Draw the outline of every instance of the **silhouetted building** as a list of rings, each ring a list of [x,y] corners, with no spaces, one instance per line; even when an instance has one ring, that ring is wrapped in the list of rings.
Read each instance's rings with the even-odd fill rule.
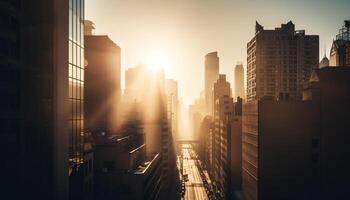
[[[256,22],[256,32],[254,37],[247,45],[247,101],[257,100],[264,96],[273,96],[271,97],[287,96],[294,99],[301,99],[301,96],[303,83],[307,82],[313,69],[318,68],[319,60],[319,37],[316,35],[305,35],[305,31],[295,31],[295,26],[291,21],[286,24],[282,24],[281,28],[277,28],[274,30],[266,30]]]
[[[212,174],[213,156],[213,145],[212,145],[214,129],[213,117],[208,115],[201,121],[198,142],[199,147],[198,148],[198,155],[205,165],[206,169],[208,170],[209,174]]]
[[[24,104],[23,99],[22,81],[23,79],[22,74],[24,70],[21,66],[21,62],[23,59],[21,52],[23,48],[23,44],[21,40],[21,24],[22,10],[21,0],[13,1],[0,1],[1,24],[0,35],[0,97],[0,131],[1,135],[0,148],[0,154],[3,159],[2,163],[0,166],[0,175],[1,179],[0,183],[1,191],[1,197],[6,198],[18,199],[22,196],[18,192],[18,187],[22,187],[26,184],[21,184],[22,181],[27,181],[25,176],[26,174],[21,174],[21,169],[25,172],[29,172],[29,169],[22,169],[23,158],[22,151],[28,146],[32,144],[29,140],[26,144],[20,141],[25,132],[21,123],[24,116],[24,107],[20,104]],[[48,173],[52,172],[51,169],[47,169]],[[29,163],[28,167],[32,167],[32,163]],[[32,197],[34,193],[27,193]],[[43,178],[48,178],[46,173]]]
[[[228,122],[227,129],[227,133],[229,138],[227,146],[229,159],[230,163],[229,164],[230,173],[228,178],[230,182],[230,184],[228,187],[229,192],[233,199],[240,199],[241,195],[242,186],[241,188],[242,182],[242,98],[237,98],[237,101],[233,105],[233,111],[231,119]]]
[[[318,186],[317,194],[315,199],[348,199],[349,196],[347,190],[350,185],[349,181],[350,177],[350,173],[347,167],[339,167],[342,166],[349,166],[350,162],[348,143],[350,140],[350,127],[349,123],[350,115],[350,95],[349,91],[350,79],[350,68],[346,66],[340,66],[336,67],[327,67],[320,69],[314,71],[311,76],[309,85],[305,89],[303,96],[304,100],[312,101],[315,109],[313,112],[318,114],[317,117],[318,121],[315,125],[319,132],[319,137],[314,139],[312,143],[314,149],[312,157],[313,162],[312,175],[316,178]]]
[[[9,34],[0,34],[1,52],[5,57],[5,62],[1,61],[1,87],[1,96],[6,98],[1,101],[0,127],[5,129],[1,152],[12,152],[9,161],[4,157],[6,164],[2,164],[5,168],[0,171],[7,173],[12,170],[11,177],[8,175],[0,176],[9,188],[4,190],[11,195],[10,199],[26,198],[31,199],[79,199],[83,197],[84,178],[83,173],[83,124],[84,120],[81,110],[83,106],[83,97],[79,94],[83,91],[84,55],[83,31],[84,9],[84,0],[78,1],[38,0],[40,1],[2,1],[0,8],[4,16],[4,23],[0,32]]]
[[[103,132],[110,134],[115,134],[120,125],[120,121],[118,117],[118,109],[120,101],[120,92],[121,90],[120,81],[121,49],[107,36],[103,35],[85,35],[85,57],[86,61],[85,78],[84,96],[85,102],[84,106],[85,124],[85,130],[90,132],[93,134],[99,134]],[[87,21],[88,26],[91,22]]]
[[[350,70],[347,66],[340,67],[328,67],[314,70],[303,92],[303,101],[281,99],[277,101],[271,97],[243,104],[243,124],[242,149],[243,155],[242,172],[243,176],[242,187],[245,199],[348,199],[347,191],[350,174],[348,170],[338,166],[347,166],[350,162],[348,146],[346,141],[350,141],[348,120],[350,116],[350,99],[348,88],[350,81]]]
[[[166,79],[165,82],[165,86],[166,94],[168,98],[167,106],[168,114],[169,121],[171,122],[171,130],[174,141],[178,139],[178,131],[177,133],[178,127],[178,85],[177,81],[170,79]]]
[[[217,54],[217,52],[210,52],[212,53],[208,53],[205,57],[205,91],[206,113],[212,115],[213,113],[213,104],[214,106],[213,97],[213,85],[218,78],[219,76],[219,58]]]
[[[244,71],[243,64],[238,64],[235,66],[234,73],[234,97],[236,98],[238,97],[245,98],[244,85]]]
[[[317,149],[313,148],[313,142],[318,138],[317,133],[318,129],[316,116],[318,115],[313,108],[311,102],[305,102],[297,100],[284,100],[277,101],[272,98],[268,98],[257,101],[252,101],[243,105],[242,150],[242,188],[245,200],[286,199],[305,199],[312,194],[313,186],[313,166],[320,164],[313,160],[314,153]]]
[[[95,135],[96,146],[95,149],[95,158],[94,167],[95,179],[94,183],[95,193],[95,199],[109,200],[110,199],[131,199],[129,200],[159,199],[160,191],[162,187],[160,154],[156,154],[146,155],[146,146],[143,142],[143,135],[134,130],[134,132],[127,136],[109,135]]]
[[[333,41],[332,47],[330,53],[330,61],[329,65],[332,66],[350,66],[350,62],[347,62],[347,60],[349,53],[348,54],[346,53],[350,51],[350,23],[349,19],[344,21],[344,25],[340,30],[339,28],[339,32],[336,37],[336,40]]]

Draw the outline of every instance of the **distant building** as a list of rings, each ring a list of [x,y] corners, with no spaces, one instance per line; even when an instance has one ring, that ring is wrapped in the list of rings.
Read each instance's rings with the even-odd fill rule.
[[[316,35],[305,35],[305,31],[295,31],[295,26],[291,21],[286,24],[282,24],[282,26],[273,30],[265,30],[260,24],[256,23],[256,32],[254,37],[247,45],[247,101],[257,100],[264,96],[278,97],[281,96],[287,96],[294,99],[301,99],[303,83],[307,82],[313,69],[318,68],[319,62],[319,37]]]
[[[118,109],[120,102],[121,89],[120,82],[121,54],[121,50],[108,36],[102,35],[85,35],[85,57],[86,61],[85,78],[84,96],[85,100],[84,104],[85,126],[86,131],[90,132],[93,134],[99,134],[103,132],[110,134],[115,134],[118,128],[120,121],[118,118]],[[91,25],[91,22],[87,21],[86,26]]]
[[[175,177],[177,176],[176,171],[176,163],[174,142],[172,134],[172,126],[169,112],[173,112],[170,110],[166,88],[166,83],[163,71],[155,73],[148,73],[143,66],[136,66],[138,67],[128,69],[126,73],[126,86],[123,98],[123,103],[122,107],[127,104],[131,104],[131,106],[135,108],[130,110],[135,114],[129,115],[130,116],[134,115],[139,118],[140,122],[139,127],[142,128],[145,134],[145,143],[147,147],[146,151],[148,155],[159,153],[161,157],[161,168],[163,185],[161,195],[162,198],[173,192],[173,189],[178,187],[173,187],[171,186],[177,184]],[[143,89],[146,82],[148,85],[147,90]]]
[[[332,66],[350,66],[349,58],[350,46],[350,20],[346,20],[344,21],[344,25],[340,30],[339,28],[339,32],[336,37],[336,40],[333,41],[332,47],[330,53],[330,61],[329,65]]]
[[[213,156],[213,143],[212,145],[213,139],[214,127],[213,118],[210,116],[206,116],[201,122],[200,126],[198,142],[199,146],[197,151],[200,158],[203,162],[205,164],[207,171],[208,169],[209,174],[212,174]]]
[[[215,101],[224,96],[228,96],[231,97],[231,90],[230,83],[226,81],[226,75],[222,74],[220,74],[219,77],[214,84],[213,89],[213,99],[215,104],[217,102]]]
[[[166,79],[165,82],[165,89],[167,97],[167,108],[169,121],[171,122],[171,130],[173,137],[174,140],[178,140],[178,131],[177,133],[178,127],[178,85],[177,81],[170,79]]]
[[[329,65],[329,60],[325,54],[319,65],[319,68],[328,67]]]
[[[219,76],[219,58],[217,54],[217,52],[210,52],[212,53],[208,53],[205,57],[205,92],[204,90],[205,95],[206,109],[206,114],[213,114],[213,104],[214,106],[213,97],[213,85],[218,78]]]
[[[241,98],[245,98],[244,83],[244,71],[243,64],[238,64],[235,66],[234,73],[234,94],[233,94],[235,98],[239,97]]]
[[[233,100],[229,95],[224,95],[216,100],[215,105],[214,112],[215,110],[214,119],[214,128],[213,147],[213,158],[212,175],[218,194],[224,199],[230,199],[231,177],[230,169],[231,159],[231,132],[228,131],[228,125],[233,113]]]

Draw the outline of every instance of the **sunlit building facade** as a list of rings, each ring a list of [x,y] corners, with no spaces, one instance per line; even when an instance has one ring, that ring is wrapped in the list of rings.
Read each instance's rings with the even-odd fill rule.
[[[304,30],[295,30],[295,26],[291,21],[273,30],[266,30],[260,24],[256,23],[256,32],[254,37],[247,44],[247,101],[257,100],[264,96],[271,96],[277,98],[281,96],[296,99],[301,99],[303,84],[309,80],[312,70],[318,68],[319,62],[319,35],[306,35]]]
[[[84,46],[84,0],[69,0],[69,74],[68,78],[69,82],[69,100],[70,116],[69,123],[70,127],[69,152],[69,162],[70,172],[77,169],[83,162],[83,154],[84,118],[84,93]]]
[[[212,53],[208,53],[205,57],[205,84],[205,91],[204,89],[205,96],[206,110],[206,114],[210,114],[213,115],[213,109],[214,105],[213,98],[213,85],[218,78],[219,76],[219,60],[218,53],[216,52],[210,52]]]
[[[234,94],[233,94],[235,98],[239,97],[241,98],[245,98],[244,83],[244,71],[243,64],[237,64],[234,69]]]
[[[350,66],[349,51],[350,53],[350,20],[344,20],[344,25],[340,28],[335,40],[333,41],[330,53],[329,65],[332,66]]]

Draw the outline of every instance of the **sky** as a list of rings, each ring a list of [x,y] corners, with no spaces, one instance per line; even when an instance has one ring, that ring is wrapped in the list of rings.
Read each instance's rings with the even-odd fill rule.
[[[122,50],[122,87],[124,87],[124,81],[125,69],[132,67],[147,60],[148,54],[155,55],[151,52],[160,52],[166,61],[164,61],[166,77],[177,80],[179,85],[179,97],[182,98],[185,106],[193,103],[195,98],[199,97],[200,92],[204,87],[204,55],[210,52],[217,51],[220,59],[220,73],[225,75],[233,88],[233,68],[239,62],[246,63],[246,44],[254,35],[256,20],[267,29],[273,29],[291,20],[298,30],[306,30],[306,34],[320,35],[320,60],[326,51],[328,57],[332,42],[343,23],[344,19],[350,19],[350,0],[85,0],[86,7],[85,18],[95,22],[95,34],[108,35]]]

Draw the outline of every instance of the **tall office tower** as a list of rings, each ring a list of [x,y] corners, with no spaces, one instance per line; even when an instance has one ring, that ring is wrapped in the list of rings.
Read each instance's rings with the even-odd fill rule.
[[[330,61],[329,65],[332,66],[350,66],[350,62],[346,59],[349,57],[349,53],[346,53],[350,51],[350,20],[346,20],[344,21],[344,25],[340,30],[339,28],[339,32],[336,36],[336,40],[333,41],[332,47],[330,53]]]
[[[213,97],[214,103],[220,98],[224,96],[228,96],[231,97],[231,90],[230,83],[226,81],[226,75],[222,74],[220,74],[218,79],[216,81],[213,86]]]
[[[174,141],[178,139],[177,127],[178,129],[178,85],[177,81],[170,79],[166,79],[165,82],[165,88],[166,94],[168,98],[167,104],[168,116],[169,120],[171,123],[171,130],[173,137]]]
[[[85,71],[85,80],[84,95],[85,103],[84,107],[85,123],[85,129],[93,134],[97,134],[104,132],[107,134],[115,134],[119,126],[118,109],[120,101],[120,78],[121,56],[121,48],[113,42],[107,35],[85,35],[85,57],[87,65]],[[92,22],[89,21],[85,21],[85,26],[93,26]],[[87,29],[93,30],[93,28],[84,28]]]
[[[151,156],[160,152],[162,169],[162,178],[163,182],[162,197],[166,197],[173,188],[172,186],[175,175],[176,166],[175,163],[175,152],[170,123],[168,117],[167,97],[165,87],[165,80],[163,71],[152,73],[147,72],[142,65],[137,67],[129,69],[126,73],[126,86],[122,104],[137,104],[137,111],[141,121],[140,127],[145,131],[145,143],[147,147],[146,152]],[[145,83],[149,84],[147,90],[143,90]]]
[[[7,175],[1,177],[6,184],[0,184],[10,187],[4,195],[11,199],[27,198],[32,199],[66,199],[70,197],[81,197],[83,185],[81,180],[83,161],[83,116],[81,110],[83,103],[81,95],[84,80],[82,76],[84,66],[83,37],[84,1],[39,0],[34,2],[30,1],[2,1],[0,6],[6,17],[7,25],[1,31],[9,28],[10,37],[1,40],[6,48],[0,50],[5,54],[6,61],[0,63],[6,67],[1,68],[5,88],[1,90],[3,99],[0,107],[5,110],[1,114],[1,128],[5,127],[6,138],[0,145],[7,150],[2,152],[12,152],[11,158],[8,163],[2,165],[2,172],[14,171],[12,178]]]
[[[144,93],[139,89],[142,84],[146,81],[145,77],[146,71],[144,66],[140,65],[137,66],[133,68],[128,68],[125,72],[125,88],[123,96],[123,102],[127,102],[130,103],[135,102],[139,102],[142,100]]]
[[[313,69],[318,68],[319,58],[319,37],[316,35],[305,35],[305,30],[295,31],[295,26],[291,21],[286,24],[282,24],[282,26],[273,30],[265,30],[260,24],[256,23],[256,30],[255,35],[251,41],[247,44],[247,101],[257,100],[264,96],[280,97],[281,96],[296,99],[301,99],[301,95],[303,83],[307,82]]]
[[[235,66],[234,73],[234,94],[233,94],[235,98],[239,97],[241,98],[245,98],[244,85],[244,71],[243,64],[238,64]]]
[[[230,144],[231,140],[230,135],[232,135],[228,131],[228,123],[231,119],[233,111],[233,99],[229,95],[225,95],[220,97],[215,101],[214,113],[214,122],[213,159],[213,167],[212,172],[216,189],[222,199],[230,199],[230,190],[231,186],[230,179],[231,181],[230,169],[231,159],[230,161],[231,154],[230,149],[231,145]]]
[[[200,126],[199,136],[198,143],[199,147],[198,148],[198,154],[200,158],[203,162],[205,166],[209,173],[210,174],[212,174],[211,170],[212,168],[212,138],[214,127],[213,121],[213,117],[211,116],[207,116],[201,121]]]
[[[218,78],[219,76],[219,58],[217,54],[217,52],[210,52],[212,53],[208,53],[205,57],[205,95],[206,109],[206,113],[212,115],[213,113],[213,103],[214,105],[213,98],[213,85]]]
[[[233,111],[232,115],[231,120],[228,121],[227,130],[228,140],[227,149],[228,153],[229,171],[229,175],[228,180],[230,184],[228,188],[233,199],[238,199],[241,194],[242,186],[241,188],[242,180],[242,108],[243,102],[242,98],[237,98],[236,102],[234,102],[233,107]]]
[[[213,96],[214,106],[213,104],[214,116],[214,130],[212,138],[213,158],[212,174],[214,178],[214,180],[217,185],[217,189],[220,193],[224,199],[226,196],[226,185],[222,182],[225,175],[226,178],[226,170],[222,172],[223,166],[221,156],[223,156],[222,145],[221,145],[226,137],[223,137],[223,131],[226,127],[226,118],[232,111],[232,107],[233,101],[231,97],[231,91],[230,84],[226,80],[226,76],[221,74],[220,74],[218,79],[214,84]]]

